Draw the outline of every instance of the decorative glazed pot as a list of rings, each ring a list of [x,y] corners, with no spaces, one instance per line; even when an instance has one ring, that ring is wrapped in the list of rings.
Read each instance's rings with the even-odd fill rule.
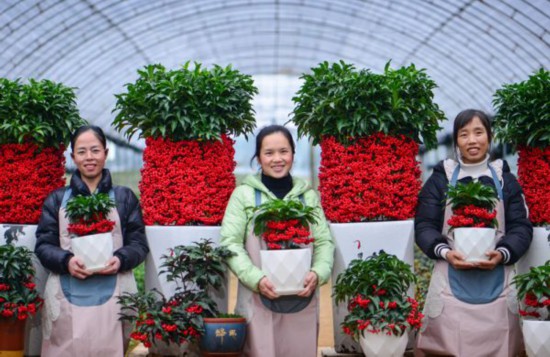
[[[277,294],[282,295],[294,295],[300,292],[304,289],[304,280],[311,268],[311,248],[304,248],[302,249],[270,250],[261,250],[260,253],[262,270],[270,281],[274,284]]]
[[[0,317],[0,356],[13,357],[22,357],[24,353],[25,328],[26,320],[20,320],[13,318],[8,318]]]
[[[490,250],[494,250],[496,245],[496,230],[492,228],[456,228],[453,230],[454,236],[454,249],[455,249],[465,255],[465,260],[469,262],[483,261],[487,259],[486,252]]]
[[[200,341],[200,348],[203,356],[207,357],[216,356],[221,356],[236,357],[240,356],[245,344],[247,323],[245,318],[239,317],[233,318],[204,318],[204,322],[205,332]]]

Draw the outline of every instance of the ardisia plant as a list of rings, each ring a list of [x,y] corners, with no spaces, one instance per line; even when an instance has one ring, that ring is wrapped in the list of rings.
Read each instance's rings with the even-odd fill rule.
[[[80,236],[111,232],[114,228],[115,222],[106,218],[113,207],[115,207],[115,203],[110,198],[108,194],[102,193],[98,193],[87,196],[79,195],[73,197],[67,202],[66,211],[66,215],[70,222],[68,226],[68,231],[71,235]]]
[[[527,273],[516,275],[513,281],[517,289],[517,296],[520,303],[520,307],[519,312],[521,316],[534,318],[539,320],[550,321],[550,259],[543,266],[531,267]]]
[[[360,258],[352,260],[344,272],[340,273],[333,288],[333,296],[337,304],[343,302],[347,304],[348,313],[341,325],[343,332],[357,339],[366,333],[401,336],[410,329],[420,329],[423,315],[419,311],[417,302],[414,298],[407,296],[407,291],[411,285],[416,282],[415,276],[408,264],[400,260],[395,256],[382,251],[364,259]]]
[[[252,98],[257,90],[250,75],[246,75],[230,67],[213,66],[210,70],[197,63],[186,62],[180,69],[169,70],[159,64],[146,66],[138,71],[138,77],[135,83],[126,84],[127,92],[117,95],[116,108],[117,114],[113,124],[116,130],[123,131],[129,139],[136,133],[145,140],[146,146],[143,156],[142,180],[139,185],[144,222],[148,225],[220,225],[226,206],[235,185],[233,173],[235,167],[233,141],[230,136],[246,135],[253,132],[255,122]]]
[[[15,246],[10,243],[5,245],[0,245],[0,317],[5,318],[12,318],[22,320],[32,317],[39,311],[43,304],[43,300],[40,297],[36,289],[36,285],[33,281],[35,271],[32,264],[32,253],[28,248],[20,246]]]
[[[527,205],[529,209],[529,218],[534,226],[541,226],[550,225],[550,177],[550,71],[541,68],[524,81],[505,85],[494,94],[493,104],[496,112],[493,125],[496,139],[503,143],[509,144],[518,151],[518,178],[524,192]]]
[[[15,224],[38,224],[43,203],[49,193],[65,185],[65,158],[63,153],[73,130],[85,123],[78,111],[74,89],[48,80],[38,81],[31,79],[26,84],[20,81],[0,78],[0,166],[2,170],[0,177],[0,222]]]
[[[496,228],[498,224],[496,217],[498,212],[495,208],[498,202],[496,191],[492,186],[485,185],[478,181],[471,181],[465,184],[459,182],[454,186],[449,185],[447,193],[448,204],[451,206],[453,213],[451,217],[447,222],[451,228],[461,228],[465,227],[484,228]]]
[[[257,207],[251,208],[255,214],[251,217],[254,221],[253,227],[255,235],[262,238],[265,242],[269,250],[290,249],[299,249],[315,241],[311,234],[310,225],[315,224],[318,218],[314,207],[307,206],[300,201],[276,199],[265,202]]]
[[[161,274],[165,274],[167,281],[175,282],[177,286],[174,296],[166,297],[156,289],[140,293],[124,293],[117,299],[121,307],[120,320],[129,321],[133,327],[131,338],[143,343],[147,348],[158,342],[181,344],[188,342],[197,342],[204,332],[203,318],[216,316],[219,309],[208,293],[213,289],[218,289],[222,286],[226,269],[225,260],[234,254],[225,247],[214,247],[212,240],[203,239],[188,246],[177,246],[171,249],[169,253],[162,256]]]
[[[392,70],[389,61],[380,75],[369,70],[356,70],[353,65],[342,62],[331,64],[324,62],[312,69],[312,73],[302,75],[303,85],[293,99],[295,103],[292,120],[297,126],[299,136],[308,136],[315,144],[321,144],[321,162],[319,176],[319,190],[324,211],[330,222],[341,223],[388,220],[405,220],[414,217],[418,193],[421,187],[420,170],[416,157],[419,150],[419,143],[423,143],[428,149],[437,145],[436,133],[440,129],[439,122],[444,119],[444,114],[433,101],[435,82],[429,78],[423,69],[418,69],[413,65]]]

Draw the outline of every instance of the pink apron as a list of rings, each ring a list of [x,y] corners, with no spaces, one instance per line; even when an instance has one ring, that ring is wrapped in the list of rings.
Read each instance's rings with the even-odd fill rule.
[[[440,259],[435,263],[425,304],[423,325],[417,337],[416,356],[436,355],[455,356],[492,356],[496,357],[515,356],[520,352],[523,346],[517,308],[516,290],[510,284],[515,273],[514,267],[500,265],[490,271],[457,271],[445,260]],[[498,222],[497,237],[502,237],[505,231],[504,206],[501,198],[497,206],[497,218]],[[445,211],[443,233],[449,237],[448,242],[450,246],[454,246],[453,234],[448,234],[449,228],[447,222],[453,212],[447,204]],[[500,184],[498,178],[495,179],[496,186]]]
[[[247,339],[244,350],[244,356],[253,357],[279,357],[288,356],[311,357],[317,356],[317,342],[319,325],[318,312],[318,288],[314,293],[313,297],[307,306],[298,312],[290,313],[277,313],[266,307],[261,300],[260,294],[253,292],[239,282],[236,312],[247,318],[248,323],[247,332]],[[266,248],[262,240],[253,234],[252,228],[250,233],[246,240],[245,247],[254,265],[261,268],[260,250]]]
[[[44,297],[45,301],[43,316],[43,332],[42,357],[51,357],[124,356],[124,349],[129,333],[129,326],[124,326],[125,330],[123,334],[123,325],[118,319],[120,310],[116,297],[124,291],[135,292],[136,287],[132,272],[128,271],[114,275],[95,275],[83,280],[77,279],[68,274],[61,275],[50,273],[46,285]],[[71,250],[71,240],[67,231],[68,221],[65,215],[65,205],[68,197],[64,197],[63,203],[59,213],[60,245],[62,249]],[[118,213],[114,207],[107,218],[116,222],[113,232],[113,247],[114,251],[123,246],[123,240]],[[110,195],[114,200],[114,195],[111,191]]]

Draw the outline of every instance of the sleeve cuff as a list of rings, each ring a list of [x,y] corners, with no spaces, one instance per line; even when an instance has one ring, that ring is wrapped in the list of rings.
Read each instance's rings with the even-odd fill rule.
[[[499,248],[495,249],[502,254],[503,258],[502,264],[507,264],[510,260],[510,253],[508,249],[503,247],[499,247]]]
[[[445,259],[445,257],[448,251],[452,249],[451,248],[448,244],[444,243],[440,243],[435,246],[434,251],[435,255],[440,258]]]

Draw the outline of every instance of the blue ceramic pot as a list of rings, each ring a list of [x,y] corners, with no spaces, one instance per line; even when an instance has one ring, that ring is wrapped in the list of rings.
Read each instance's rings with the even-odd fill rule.
[[[245,318],[204,318],[205,333],[200,342],[200,348],[204,356],[239,356],[244,346],[246,338],[246,330],[247,324]]]

